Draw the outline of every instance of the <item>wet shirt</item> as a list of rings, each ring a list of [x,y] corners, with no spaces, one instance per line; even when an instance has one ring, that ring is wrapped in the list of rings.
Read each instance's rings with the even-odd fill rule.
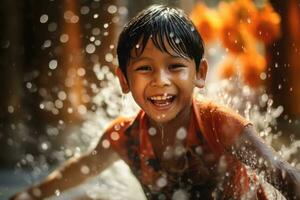
[[[185,140],[182,144],[184,151],[176,159],[176,170],[169,167],[164,167],[162,163],[155,154],[149,137],[151,137],[151,127],[148,126],[146,114],[141,110],[135,118],[119,118],[113,122],[106,132],[104,136],[111,146],[129,166],[134,174],[140,182],[148,199],[240,199],[249,194],[251,178],[247,173],[245,166],[228,153],[226,151],[240,134],[244,128],[249,122],[234,112],[222,106],[217,105],[211,102],[200,101],[194,100],[190,123]],[[252,198],[255,199],[265,199],[264,197]]]

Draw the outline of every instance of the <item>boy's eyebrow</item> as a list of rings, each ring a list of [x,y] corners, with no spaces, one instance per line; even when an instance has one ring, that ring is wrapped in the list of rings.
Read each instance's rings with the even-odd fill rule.
[[[154,60],[154,58],[146,56],[140,56],[136,57],[131,57],[132,63],[135,63],[142,60]]]
[[[139,56],[137,57],[131,57],[131,59],[133,63],[143,60],[154,60],[156,59],[148,56]],[[179,55],[175,55],[169,54],[169,58],[170,57],[177,59],[185,59],[187,60],[188,58],[183,57]]]

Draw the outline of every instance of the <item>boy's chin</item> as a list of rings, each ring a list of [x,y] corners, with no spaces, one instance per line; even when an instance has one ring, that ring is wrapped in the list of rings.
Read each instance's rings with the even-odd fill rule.
[[[165,115],[166,114],[159,114],[157,115],[150,115],[150,116],[148,115],[150,118],[153,124],[154,123],[160,125],[166,124],[167,123],[171,121],[172,121],[173,117]]]

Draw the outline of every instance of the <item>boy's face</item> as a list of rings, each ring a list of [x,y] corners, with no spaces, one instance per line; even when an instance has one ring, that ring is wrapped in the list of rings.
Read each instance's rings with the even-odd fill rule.
[[[207,66],[206,62],[202,60],[200,68],[197,73],[196,70],[195,62],[189,58],[179,57],[168,45],[167,48],[171,55],[156,48],[151,39],[149,39],[142,54],[136,57],[136,51],[132,50],[131,54],[132,56],[127,67],[127,80],[121,72],[117,73],[124,93],[130,91],[137,103],[145,112],[150,118],[158,123],[165,123],[170,121],[178,116],[188,116],[181,112],[190,112],[190,108],[192,100],[194,86],[203,87],[206,74]]]

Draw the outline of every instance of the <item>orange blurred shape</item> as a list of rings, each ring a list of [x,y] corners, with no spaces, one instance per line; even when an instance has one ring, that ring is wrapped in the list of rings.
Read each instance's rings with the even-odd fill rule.
[[[222,2],[220,2],[218,8],[222,21],[227,24],[236,25],[241,23],[245,24],[249,24],[252,23],[252,22],[255,17],[257,13],[257,10],[252,0],[239,0],[238,1],[234,1],[230,3]]]
[[[266,66],[266,61],[264,57],[254,51],[246,54],[241,55],[240,58],[241,63],[241,67],[240,71],[241,71],[242,78],[245,84],[246,84],[253,88],[256,88],[262,85],[263,82],[260,76],[261,76],[262,73],[265,72]]]
[[[233,25],[227,24],[223,24],[223,26],[220,32],[220,35],[221,41],[224,47],[234,54],[238,54],[247,52],[251,45],[252,38],[245,32],[244,33],[241,27],[237,27]]]
[[[251,26],[251,31],[254,36],[258,39],[262,40],[265,44],[269,44],[273,42],[275,39],[279,38],[281,34],[280,27],[280,23],[281,19],[279,15],[274,11],[272,6],[268,3],[263,7],[263,9],[258,12],[258,14],[253,22]]]
[[[218,36],[217,34],[219,31],[221,21],[217,11],[209,8],[203,4],[201,3],[200,3],[195,6],[190,15],[191,20],[192,20],[197,28],[197,29],[201,34],[202,37],[205,42],[209,42],[213,40]]]
[[[237,74],[236,64],[235,63],[235,59],[231,56],[227,56],[225,60],[222,62],[220,64],[218,71],[219,77],[223,79],[228,79],[232,77]]]
[[[252,1],[248,0],[239,0],[230,3],[220,2],[218,8],[222,22],[222,26],[220,32],[220,37],[224,47],[228,49],[231,53],[238,54],[246,52],[253,46],[253,37],[247,33],[248,26],[252,22],[256,15],[257,11]]]
[[[232,9],[233,12],[232,12],[235,16],[236,19],[238,19],[240,23],[244,23],[249,24],[253,21],[253,19],[256,15],[257,14],[257,10],[255,5],[252,0],[240,0],[233,2]]]

